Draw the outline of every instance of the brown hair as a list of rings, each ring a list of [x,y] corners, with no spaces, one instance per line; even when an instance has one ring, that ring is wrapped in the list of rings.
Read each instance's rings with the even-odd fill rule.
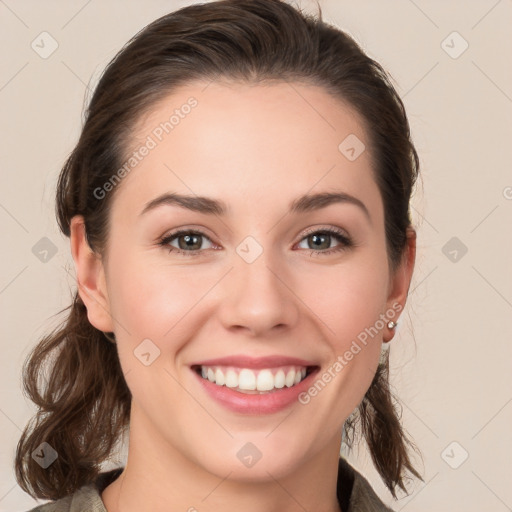
[[[383,199],[389,265],[392,270],[398,268],[407,246],[407,230],[410,225],[409,201],[419,170],[418,156],[410,139],[409,126],[403,104],[382,67],[364,53],[350,36],[322,21],[320,7],[318,18],[306,14],[280,0],[225,0],[205,4],[191,5],[157,19],[134,36],[114,58],[103,72],[89,104],[79,141],[65,163],[59,178],[56,195],[56,211],[60,230],[69,237],[71,218],[77,214],[84,217],[87,240],[92,249],[103,257],[108,233],[109,209],[117,187],[99,200],[93,192],[103,186],[123,164],[135,124],[154,104],[180,86],[195,80],[225,78],[256,84],[264,80],[297,81],[318,86],[351,105],[360,114],[368,134],[376,181]],[[38,343],[23,367],[24,390],[38,408],[38,413],[26,427],[18,444],[15,459],[16,478],[20,486],[34,497],[54,500],[70,494],[83,485],[94,481],[129,421],[131,396],[121,369],[115,345],[107,341],[104,334],[90,324],[84,304],[76,291],[66,321]],[[372,383],[357,410],[343,426],[351,447],[358,422],[369,447],[374,464],[394,497],[397,485],[404,490],[404,471],[422,479],[409,459],[408,448],[417,449],[402,429],[388,381],[389,360],[385,358],[379,366]],[[58,458],[45,470],[30,456],[43,441],[49,443],[58,452]],[[40,380],[45,367],[49,370],[43,386]]]

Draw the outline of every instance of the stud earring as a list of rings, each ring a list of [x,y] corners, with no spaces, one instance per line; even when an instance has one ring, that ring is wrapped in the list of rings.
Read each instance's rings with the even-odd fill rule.
[[[388,328],[390,329],[394,329],[397,325],[398,324],[392,321],[389,321],[387,325]]]

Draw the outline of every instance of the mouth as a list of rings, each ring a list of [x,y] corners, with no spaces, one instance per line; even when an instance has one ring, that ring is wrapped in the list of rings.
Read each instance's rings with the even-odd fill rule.
[[[229,388],[233,391],[244,394],[267,394],[276,393],[297,386],[312,374],[317,372],[319,367],[314,365],[310,366],[290,365],[268,368],[259,368],[259,369],[217,365],[192,365],[191,368],[195,373],[203,379],[219,387]]]

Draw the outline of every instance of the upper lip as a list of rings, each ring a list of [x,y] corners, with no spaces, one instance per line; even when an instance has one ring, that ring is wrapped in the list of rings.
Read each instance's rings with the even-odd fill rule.
[[[234,355],[231,356],[206,360],[194,363],[190,366],[227,366],[258,369],[279,367],[284,366],[301,366],[305,367],[312,366],[318,366],[314,363],[303,359],[281,355],[276,355],[261,357],[253,357],[245,355]]]

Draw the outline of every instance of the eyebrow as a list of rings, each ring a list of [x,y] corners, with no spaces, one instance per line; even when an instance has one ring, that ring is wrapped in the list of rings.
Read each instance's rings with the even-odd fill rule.
[[[228,210],[227,205],[222,201],[202,196],[193,196],[174,193],[164,193],[147,203],[140,214],[140,216],[162,205],[178,206],[193,211],[205,214],[223,216]],[[324,193],[306,194],[297,198],[290,203],[289,208],[289,213],[301,213],[308,212],[324,208],[332,204],[340,203],[351,204],[356,206],[361,209],[371,224],[371,216],[365,204],[359,199],[351,195],[344,192],[322,192]]]

